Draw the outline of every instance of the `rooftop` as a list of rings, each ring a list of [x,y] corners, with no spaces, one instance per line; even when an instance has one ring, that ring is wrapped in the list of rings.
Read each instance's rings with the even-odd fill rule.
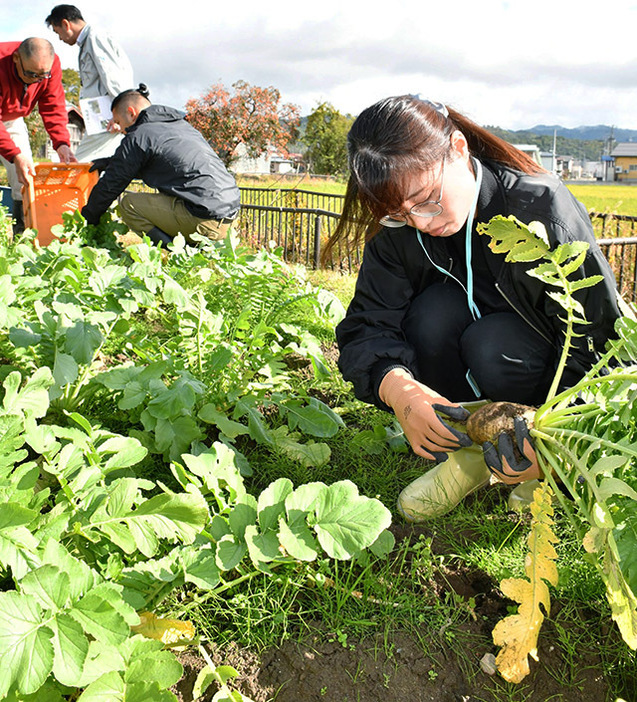
[[[611,151],[611,156],[615,157],[622,156],[637,156],[637,143],[631,142],[618,143],[612,152]]]

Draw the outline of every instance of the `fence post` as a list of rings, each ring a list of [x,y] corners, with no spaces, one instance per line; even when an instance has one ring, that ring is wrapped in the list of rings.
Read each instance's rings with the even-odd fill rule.
[[[316,215],[315,219],[314,232],[314,268],[316,271],[319,267],[321,247],[321,215]]]

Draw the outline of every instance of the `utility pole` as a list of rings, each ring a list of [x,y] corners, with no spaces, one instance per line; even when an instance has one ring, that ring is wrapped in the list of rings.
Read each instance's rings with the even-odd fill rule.
[[[556,146],[556,135],[557,131],[555,128],[554,131],[553,145],[552,158],[552,173],[557,176],[557,169]]]
[[[610,133],[608,138],[605,142],[604,148],[605,154],[609,160],[604,161],[603,178],[605,182],[611,180],[609,172],[609,167],[614,163],[610,160],[611,152],[613,151],[614,137],[614,125],[611,125],[610,129]],[[612,180],[615,180],[614,167],[613,167]]]
[[[614,126],[613,124],[610,128],[610,133],[608,138],[607,155],[611,156],[610,155],[613,149],[614,139]]]

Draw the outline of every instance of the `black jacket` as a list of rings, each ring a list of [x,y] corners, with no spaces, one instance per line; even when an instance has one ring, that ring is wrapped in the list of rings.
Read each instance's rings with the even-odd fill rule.
[[[133,179],[141,179],[148,185],[167,195],[180,198],[189,212],[200,219],[235,218],[240,206],[240,194],[234,178],[200,133],[184,120],[184,113],[172,108],[160,105],[152,105],[142,111],[111,159],[104,173],[92,191],[82,213],[89,223],[96,223],[114,200],[123,192]]]
[[[366,244],[355,293],[345,318],[335,330],[340,351],[339,367],[345,379],[353,383],[356,397],[386,409],[377,394],[379,383],[391,367],[403,366],[417,376],[415,353],[405,339],[402,329],[402,322],[412,300],[434,282],[457,284],[441,273],[428,261],[418,241],[416,230],[407,226],[397,229],[384,228]],[[585,209],[558,179],[548,174],[528,176],[491,161],[483,161],[485,175],[479,198],[475,222],[487,221],[496,214],[513,215],[526,224],[537,220],[545,226],[550,240],[555,245],[575,240],[587,241],[590,246],[584,263],[572,278],[602,274],[604,280],[593,287],[577,291],[576,297],[584,307],[589,324],[575,329],[583,336],[576,338],[568,362],[564,380],[574,382],[588,370],[609,337],[614,337],[614,322],[620,316],[614,275],[595,240],[590,220]],[[564,340],[563,309],[546,294],[550,291],[542,282],[525,272],[538,264],[505,263],[503,255],[492,253],[487,247],[489,237],[477,234],[474,225],[474,245],[482,245],[498,297],[560,351]],[[465,266],[458,259],[457,247],[447,238],[434,239],[423,234],[422,239],[433,261],[448,270],[458,263],[454,272]]]

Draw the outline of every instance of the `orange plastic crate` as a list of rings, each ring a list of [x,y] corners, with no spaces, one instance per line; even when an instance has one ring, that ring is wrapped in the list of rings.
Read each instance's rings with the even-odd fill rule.
[[[48,244],[55,238],[51,233],[51,227],[56,224],[62,224],[62,214],[67,211],[74,211],[83,207],[86,203],[91,190],[99,178],[97,171],[89,173],[90,163],[73,163],[69,164],[53,163],[36,163],[35,168],[36,174],[31,187],[23,189],[23,198],[25,226],[38,230],[38,242],[43,246]]]

